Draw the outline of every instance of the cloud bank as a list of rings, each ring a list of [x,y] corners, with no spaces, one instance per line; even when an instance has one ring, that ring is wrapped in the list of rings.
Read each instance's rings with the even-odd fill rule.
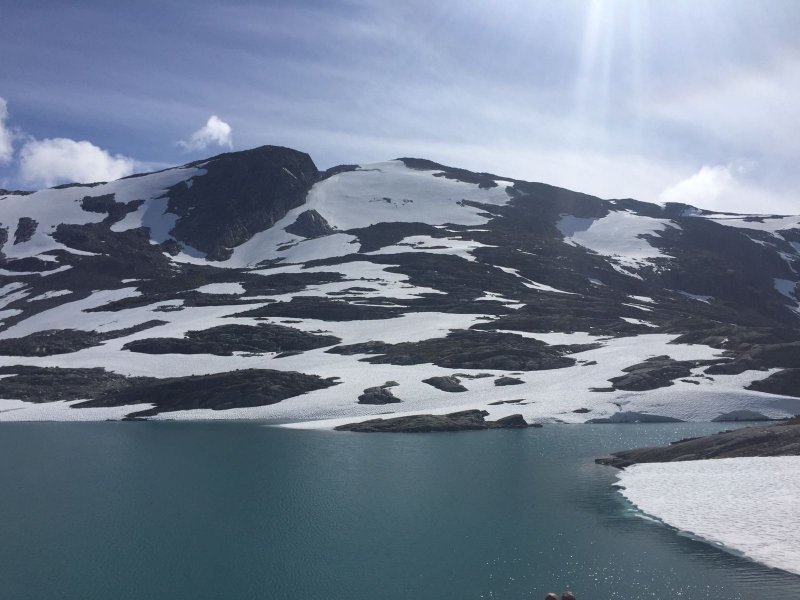
[[[51,186],[64,181],[83,183],[114,180],[132,174],[138,163],[134,159],[121,155],[113,155],[88,141],[76,141],[64,138],[33,140],[26,143],[20,151],[20,177],[28,183]]]
[[[232,133],[232,129],[230,125],[215,115],[212,115],[204,126],[192,134],[189,140],[179,142],[179,145],[187,151],[192,151],[203,150],[213,145],[230,148],[233,148]]]

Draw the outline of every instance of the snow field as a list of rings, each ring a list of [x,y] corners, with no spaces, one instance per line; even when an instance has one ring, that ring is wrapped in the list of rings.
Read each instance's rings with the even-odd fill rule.
[[[455,255],[470,261],[476,261],[475,256],[471,253],[478,248],[487,248],[496,247],[474,241],[451,238],[433,238],[429,236],[408,236],[395,245],[387,246],[375,251],[364,253],[370,255],[396,254],[410,252]]]
[[[800,456],[780,457],[751,457],[660,463],[640,464],[629,467],[618,475],[622,494],[642,512],[684,532],[727,548],[768,566],[800,574]]]
[[[177,219],[176,215],[164,215],[168,200],[159,198],[169,187],[203,173],[203,169],[191,168],[177,168],[164,171],[91,186],[75,186],[42,190],[29,195],[11,195],[0,198],[0,222],[14,228],[21,217],[29,217],[38,222],[36,230],[30,240],[17,244],[6,244],[2,251],[11,259],[32,256],[58,249],[73,253],[81,253],[58,243],[51,236],[59,223],[72,224],[97,223],[106,218],[107,214],[85,211],[81,207],[80,200],[86,196],[94,197],[115,193],[115,201],[124,203],[134,200],[146,200],[140,208],[112,226],[112,231],[123,231],[144,225],[151,227],[151,238],[158,243],[167,239],[169,230]]]
[[[598,219],[577,217],[570,215],[563,215],[557,225],[566,242],[584,247],[600,255],[608,257],[621,268],[634,270],[647,265],[655,258],[671,258],[649,243],[643,236],[650,235],[657,236],[668,227],[679,229],[678,225],[667,219],[658,219],[636,215],[628,211],[612,211],[605,217]],[[631,275],[626,270],[624,274]]]

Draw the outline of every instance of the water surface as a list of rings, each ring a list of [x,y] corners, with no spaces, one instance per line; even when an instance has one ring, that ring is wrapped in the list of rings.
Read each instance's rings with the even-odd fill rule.
[[[621,599],[800,597],[800,577],[765,568],[637,516],[613,488],[615,470],[593,464],[593,459],[616,449],[655,444],[721,429],[719,424],[684,424],[548,426],[524,431],[488,431],[447,434],[366,434],[284,430],[253,423],[110,422],[106,423],[0,423],[0,597],[11,599],[257,599],[542,598],[547,591],[572,588],[580,600]]]

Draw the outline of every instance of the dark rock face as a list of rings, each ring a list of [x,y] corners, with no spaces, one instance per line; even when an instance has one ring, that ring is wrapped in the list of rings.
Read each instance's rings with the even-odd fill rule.
[[[423,341],[394,344],[370,343],[336,347],[327,352],[346,354],[380,352],[380,356],[361,359],[374,364],[409,365],[431,363],[447,368],[518,370],[537,370],[568,367],[575,364],[575,359],[562,356],[572,349],[567,346],[550,346],[538,340],[515,335],[477,331],[454,331],[444,338],[435,338]]]
[[[377,223],[367,227],[348,230],[348,234],[356,236],[360,244],[360,252],[371,252],[390,245],[395,245],[408,236],[423,235],[436,238],[445,236],[442,231],[431,225],[424,223],[392,222],[390,223]]]
[[[667,447],[657,448],[645,448],[615,452],[611,457],[596,459],[597,463],[622,468],[638,463],[679,461],[739,457],[800,455],[800,419],[795,418],[782,423],[763,427],[750,427],[676,442]]]
[[[504,376],[505,377],[500,377],[495,380],[494,383],[495,386],[500,386],[519,385],[524,383],[524,381],[520,379],[514,377],[510,377]]]
[[[773,374],[762,380],[753,381],[747,388],[754,390],[773,394],[777,394],[796,397],[800,397],[800,369],[787,369]]]
[[[77,404],[75,408],[154,403],[155,408],[133,413],[128,417],[145,417],[168,411],[200,409],[224,410],[235,408],[261,406],[276,403],[287,398],[336,384],[335,379],[328,379],[296,372],[264,369],[247,369],[210,375],[140,380],[133,385],[100,395],[89,401]]]
[[[91,399],[75,404],[72,408],[122,406],[132,404],[155,404],[156,407],[128,415],[139,417],[152,416],[161,412],[202,408],[217,410],[273,404],[287,398],[338,384],[335,378],[323,378],[296,372],[261,369],[249,369],[209,375],[159,379],[147,377],[128,377],[107,371],[103,368],[77,369],[14,366],[0,368],[0,374],[11,375],[0,379],[0,397],[18,399],[30,402],[50,402],[56,400]]]
[[[412,433],[482,430],[493,428],[510,428],[515,429],[531,427],[520,415],[511,415],[489,423],[484,419],[490,413],[480,410],[467,410],[445,415],[432,415],[428,414],[384,419],[374,419],[358,423],[342,425],[334,428],[339,431],[374,432],[389,432]]]
[[[436,176],[457,180],[478,185],[481,189],[488,189],[497,187],[496,179],[505,179],[498,176],[487,173],[475,173],[462,169],[445,166],[426,159],[412,158],[400,158],[406,167],[418,170],[437,171]]]
[[[26,242],[30,240],[35,232],[38,225],[37,221],[29,217],[20,217],[14,235],[14,245]]]
[[[513,414],[499,419],[495,421],[487,421],[488,428],[493,429],[497,428],[520,429],[531,427],[535,427],[537,426],[528,424],[520,414]]]
[[[710,364],[714,364],[721,361],[677,361],[667,356],[657,356],[622,370],[629,374],[609,379],[615,390],[638,391],[648,390],[671,386],[674,380],[691,376],[691,368]]]
[[[132,327],[114,331],[101,333],[94,331],[87,331],[70,329],[58,330],[47,330],[33,333],[23,337],[0,339],[0,355],[7,356],[48,356],[69,353],[98,345],[107,340],[123,337],[154,327],[166,324],[166,322],[157,320],[151,320]]]
[[[305,211],[298,216],[295,222],[285,228],[285,231],[308,238],[314,238],[328,235],[336,231],[329,224],[317,211],[312,209]]]
[[[381,386],[366,388],[362,394],[358,398],[358,404],[380,405],[396,403],[400,403],[402,401],[394,395],[390,388],[398,385],[396,382],[388,381]]]
[[[65,368],[49,368],[26,366],[14,366],[10,367],[0,367],[0,374],[9,375],[0,379],[0,397],[22,400],[28,402],[49,402],[62,399],[67,401],[90,398],[119,390],[131,384],[131,380],[124,376],[109,372],[102,368],[75,369]]]
[[[222,356],[229,356],[236,352],[258,353],[267,352],[286,352],[303,351],[332,345],[341,342],[339,338],[332,336],[307,333],[297,329],[273,324],[260,324],[256,326],[240,325],[224,325],[202,330],[187,332],[183,338],[151,338],[132,341],[124,345],[122,349],[151,354],[210,354]]]
[[[181,182],[168,191],[169,201],[167,211],[179,216],[172,233],[176,239],[206,253],[210,260],[224,260],[232,254],[232,248],[248,240],[254,234],[270,227],[290,210],[302,204],[308,191],[320,174],[308,154],[286,148],[271,146],[264,146],[249,151],[223,154],[206,161],[199,161],[189,166],[201,166],[207,173],[194,178],[191,188]]]
[[[102,222],[110,225],[123,219],[125,215],[131,212],[135,212],[144,202],[143,200],[135,200],[124,203],[115,201],[115,194],[107,194],[99,196],[86,196],[81,201],[81,208],[87,212],[104,213],[108,215]]]
[[[468,391],[467,388],[462,385],[457,377],[453,376],[437,376],[422,380],[424,382],[440,390],[447,392],[464,392]]]
[[[398,309],[378,306],[365,306],[327,298],[305,296],[293,298],[290,302],[277,302],[254,309],[235,314],[234,317],[266,317],[307,318],[334,321],[345,321],[383,319],[399,316],[403,312]]]

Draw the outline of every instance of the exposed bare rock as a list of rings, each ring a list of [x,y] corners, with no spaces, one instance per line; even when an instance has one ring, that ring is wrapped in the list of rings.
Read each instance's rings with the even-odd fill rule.
[[[515,429],[541,426],[528,424],[519,413],[505,417],[493,422],[484,420],[490,414],[486,411],[474,409],[442,415],[434,415],[428,414],[382,419],[374,419],[366,421],[338,426],[334,429],[341,431],[372,432],[389,432],[412,433],[482,430],[493,428],[510,428]]]
[[[795,418],[775,425],[743,428],[702,437],[678,441],[666,447],[644,448],[615,452],[611,457],[596,459],[597,463],[622,468],[637,463],[662,462],[741,457],[800,455],[800,418]]]
[[[457,376],[438,376],[422,380],[423,382],[443,391],[448,392],[464,392],[468,391],[467,388],[462,385]]]

